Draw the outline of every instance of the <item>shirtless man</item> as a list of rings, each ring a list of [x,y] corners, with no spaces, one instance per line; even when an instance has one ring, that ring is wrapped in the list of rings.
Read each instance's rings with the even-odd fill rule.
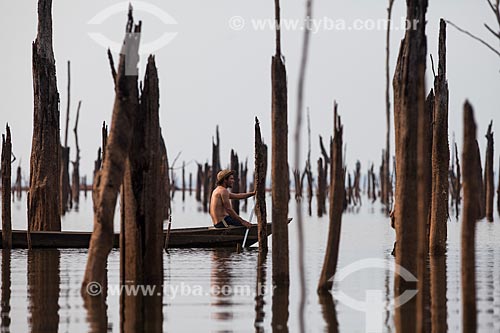
[[[246,193],[232,193],[227,190],[232,187],[235,181],[234,176],[234,170],[221,170],[217,175],[217,186],[212,193],[210,205],[210,213],[214,227],[219,228],[229,227],[229,225],[238,226],[245,226],[248,228],[253,225],[249,222],[244,220],[233,210],[230,199],[245,199],[255,195],[255,191]]]

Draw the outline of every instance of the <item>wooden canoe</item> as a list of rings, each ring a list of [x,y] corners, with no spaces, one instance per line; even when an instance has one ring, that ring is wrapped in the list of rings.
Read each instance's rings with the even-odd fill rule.
[[[203,248],[226,247],[235,247],[239,244],[242,245],[247,228],[230,226],[229,228],[199,227],[193,228],[171,229],[168,244],[168,248]],[[33,231],[30,233],[31,239],[31,246],[34,248],[88,248],[92,232],[63,231],[62,232],[52,231]],[[28,248],[27,235],[26,230],[12,230],[12,248]],[[246,242],[245,247],[249,247],[258,241],[258,230],[257,223],[250,228]],[[113,247],[119,247],[119,234],[115,234]],[[269,236],[272,231],[271,223],[267,223],[267,235]],[[163,234],[166,235],[166,230]]]

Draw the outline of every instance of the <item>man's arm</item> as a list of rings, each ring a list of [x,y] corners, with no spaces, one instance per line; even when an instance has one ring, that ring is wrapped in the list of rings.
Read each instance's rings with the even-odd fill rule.
[[[245,199],[254,196],[256,193],[256,191],[251,191],[253,192],[241,193],[230,193],[229,191],[229,199],[237,199],[235,200]]]
[[[241,218],[234,210],[231,205],[230,200],[230,195],[229,191],[225,190],[221,194],[222,201],[224,208],[229,215],[233,218],[237,220],[245,226],[250,228],[251,224],[251,223]]]

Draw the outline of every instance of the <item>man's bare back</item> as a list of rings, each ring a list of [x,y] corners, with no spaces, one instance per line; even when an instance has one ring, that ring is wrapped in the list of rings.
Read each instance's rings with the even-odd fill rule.
[[[228,190],[234,183],[233,171],[229,170],[221,170],[217,176],[217,186],[212,193],[210,204],[210,213],[214,226],[221,222],[225,225],[228,224],[224,222],[225,218],[229,216],[236,224],[250,227],[251,223],[241,218],[233,209],[231,203],[231,199],[244,199],[255,195],[255,192],[241,193],[234,194],[228,191]]]

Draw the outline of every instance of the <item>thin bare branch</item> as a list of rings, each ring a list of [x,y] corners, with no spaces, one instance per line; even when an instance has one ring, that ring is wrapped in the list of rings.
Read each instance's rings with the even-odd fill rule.
[[[479,42],[486,46],[486,47],[492,51],[497,55],[500,57],[500,51],[497,50],[485,41],[482,39],[463,29],[459,27],[452,22],[448,20],[445,20],[445,21],[459,31],[465,34]]]

